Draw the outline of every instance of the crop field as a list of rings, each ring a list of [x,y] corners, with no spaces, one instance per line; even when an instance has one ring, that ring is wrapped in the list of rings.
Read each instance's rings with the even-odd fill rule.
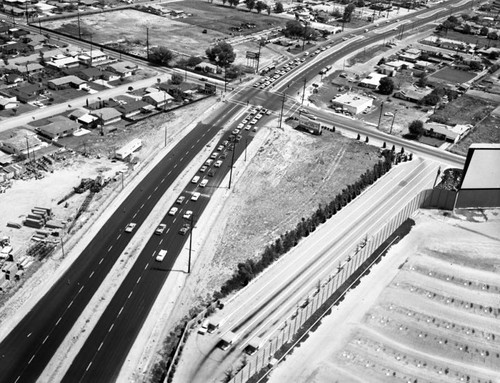
[[[446,67],[428,76],[430,77],[445,81],[451,83],[457,83],[461,84],[470,80],[476,76],[476,74],[468,72],[447,67]]]

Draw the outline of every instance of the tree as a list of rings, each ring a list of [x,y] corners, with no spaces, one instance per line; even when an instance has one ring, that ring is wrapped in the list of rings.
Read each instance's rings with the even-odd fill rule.
[[[300,22],[295,20],[291,20],[286,23],[285,30],[284,32],[286,37],[295,36],[295,37],[302,36],[303,36],[303,31],[304,29]]]
[[[426,87],[428,83],[428,79],[427,75],[424,74],[426,73],[422,73],[422,76],[417,80],[416,84],[417,86],[422,88]]]
[[[251,12],[252,10],[255,6],[256,5],[256,1],[254,0],[245,0],[245,3],[247,7]]]
[[[274,12],[277,13],[282,13],[284,12],[284,8],[282,3],[280,2],[276,2],[275,5]]]
[[[200,56],[190,56],[187,61],[187,66],[192,67],[194,67],[199,64],[203,61]]]
[[[393,92],[394,88],[394,82],[391,78],[387,77],[384,77],[380,79],[380,84],[378,88],[378,89],[380,93],[385,95],[389,95]]]
[[[499,58],[500,54],[498,51],[491,51],[488,56],[489,59],[492,60],[497,60]]]
[[[260,0],[256,2],[255,7],[256,10],[259,14],[264,10],[268,8],[267,4]]]
[[[232,6],[236,7],[239,3],[241,1],[237,0],[228,0],[228,1],[230,5],[231,6]]]
[[[438,104],[440,100],[440,97],[434,92],[431,93],[425,96],[421,99],[421,104],[425,105],[434,106]]]
[[[352,14],[356,7],[353,3],[350,3],[344,8],[343,21],[348,22],[350,22],[352,17]]]
[[[178,85],[182,83],[183,81],[183,77],[182,75],[178,73],[173,73],[171,77],[171,83],[175,85]]]
[[[463,27],[463,33],[466,34],[471,34],[471,30],[472,30],[471,26],[469,24],[465,24]]]
[[[379,65],[382,65],[386,63],[386,61],[385,57],[382,57],[377,64],[377,65],[381,66]]]
[[[485,36],[487,36],[489,33],[489,29],[485,26],[483,26],[480,31],[480,35]]]
[[[150,50],[149,58],[149,62],[150,61],[156,64],[168,66],[170,62],[174,57],[174,55],[172,51],[171,51],[167,48],[163,46],[158,46],[160,47],[155,47]]]
[[[425,132],[424,127],[424,123],[420,120],[415,120],[411,122],[408,127],[410,134],[411,134],[417,137],[421,137],[424,133]]]
[[[487,37],[489,38],[487,39],[493,40],[497,40],[498,38],[498,36],[497,32],[493,31],[491,32],[489,32]]]
[[[213,62],[222,67],[227,67],[235,61],[236,55],[234,51],[232,46],[226,42],[220,42],[213,47],[206,49],[206,54],[209,60]]]
[[[481,63],[477,61],[472,61],[469,63],[469,67],[472,71],[476,71],[477,72],[482,70],[482,68],[483,68]]]

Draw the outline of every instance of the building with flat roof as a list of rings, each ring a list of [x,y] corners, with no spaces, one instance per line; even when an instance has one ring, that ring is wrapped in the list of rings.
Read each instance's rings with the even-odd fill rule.
[[[122,147],[120,149],[116,150],[115,156],[117,159],[124,160],[131,155],[135,151],[139,149],[142,145],[142,141],[139,139],[133,139],[133,140],[126,144]]]
[[[485,144],[477,143],[470,146],[468,152],[457,197],[455,204],[455,208],[500,208],[500,144]]]
[[[42,146],[42,142],[35,133],[27,129],[22,129],[14,128],[0,133],[0,149],[6,153],[15,155],[24,154],[40,149]]]
[[[370,89],[377,89],[380,84],[380,79],[388,76],[384,75],[386,74],[377,73],[375,72],[371,72],[367,77],[360,81],[359,85]]]
[[[333,106],[349,112],[354,115],[362,112],[373,105],[373,98],[363,96],[356,93],[347,93],[340,95],[330,101]]]

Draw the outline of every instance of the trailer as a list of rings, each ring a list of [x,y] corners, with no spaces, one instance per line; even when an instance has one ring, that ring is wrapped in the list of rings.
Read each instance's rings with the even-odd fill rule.
[[[225,351],[229,349],[235,342],[238,338],[239,336],[235,333],[231,331],[227,331],[221,338],[218,344],[218,346],[221,350]]]

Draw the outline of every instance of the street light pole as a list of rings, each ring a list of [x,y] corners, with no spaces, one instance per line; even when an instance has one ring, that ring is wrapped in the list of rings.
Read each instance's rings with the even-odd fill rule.
[[[308,78],[304,78],[303,91],[301,103],[301,107],[303,104],[305,95],[305,91],[307,79]]]
[[[231,188],[232,176],[234,161],[234,155],[236,150],[236,146],[237,142],[235,140],[233,147],[231,162],[230,174],[228,190],[229,189]]]
[[[246,163],[247,157],[247,152],[248,138],[245,138],[245,151],[244,160]]]
[[[393,134],[392,133],[393,126],[397,112],[397,109],[394,113],[392,120],[389,134]]]
[[[193,228],[194,227],[193,222],[194,218],[194,214],[191,215],[190,224],[190,239],[189,246],[188,265],[188,275],[191,271],[191,262],[192,246]]]
[[[280,114],[280,118],[279,129],[283,128],[282,127],[282,122],[284,106],[285,101],[286,97],[286,93],[284,91],[283,96],[281,110]]]
[[[383,111],[384,103],[383,101],[381,104],[379,119],[377,129],[380,129],[381,120]]]

